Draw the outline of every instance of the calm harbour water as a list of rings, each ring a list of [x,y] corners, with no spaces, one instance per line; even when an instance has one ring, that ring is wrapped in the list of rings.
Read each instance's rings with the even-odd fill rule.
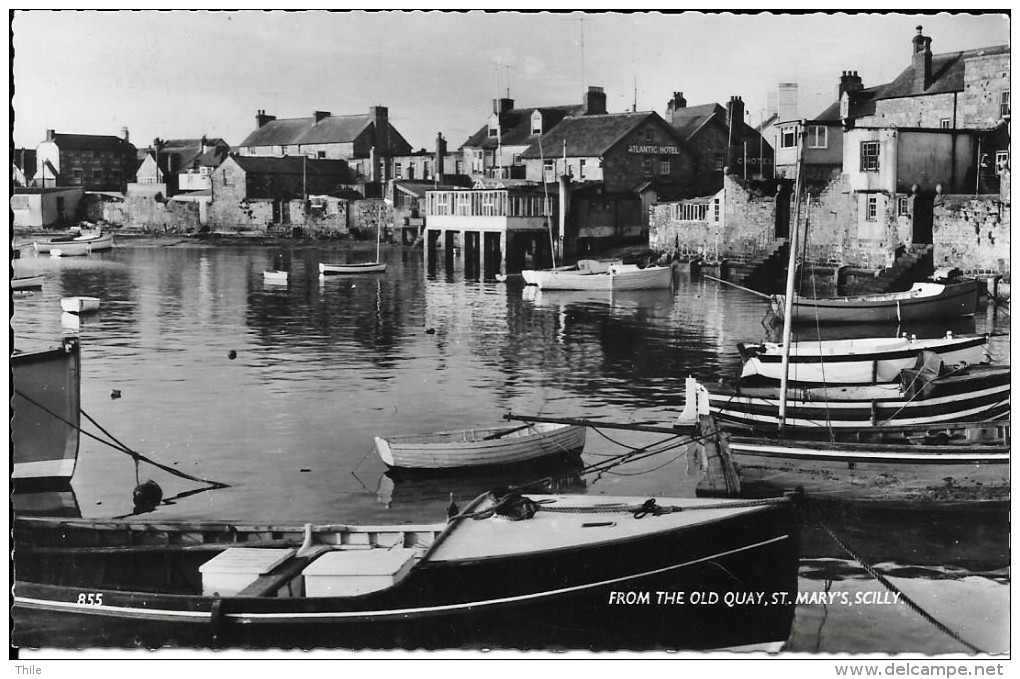
[[[188,495],[200,485],[142,464],[136,479],[155,479],[170,499],[146,518],[237,520],[272,523],[441,521],[451,492],[463,503],[492,485],[531,480],[527,477],[392,479],[373,450],[373,436],[467,428],[474,424],[499,424],[506,412],[602,418],[619,422],[669,422],[681,410],[686,375],[710,382],[731,378],[739,367],[736,342],[779,338],[764,323],[767,301],[726,285],[681,275],[676,290],[607,294],[541,292],[491,280],[466,280],[461,271],[425,271],[421,251],[392,247],[383,252],[389,270],[382,276],[335,276],[320,282],[317,264],[370,259],[375,254],[331,245],[256,246],[122,238],[112,251],[79,258],[36,256],[29,250],[14,265],[16,275],[45,274],[43,289],[13,296],[14,348],[28,350],[56,345],[63,334],[78,334],[82,341],[82,409],[128,447],[190,474],[230,484],[227,488]],[[987,652],[1009,651],[1008,521],[1003,517],[961,517],[922,513],[863,515],[852,507],[836,507],[825,517],[828,525],[911,598],[969,642]],[[931,654],[963,652],[965,648],[904,605],[836,605],[799,605],[789,651],[809,653],[915,652]],[[136,467],[125,455],[83,436],[72,496],[83,517],[113,517],[131,514]],[[599,476],[567,479],[559,491],[651,497],[693,495],[698,472],[676,453]],[[800,590],[828,592],[885,592],[880,585],[818,528],[804,528]],[[976,317],[937,328],[903,328],[920,336],[954,332],[1009,332],[1009,317],[983,307]],[[60,312],[59,299],[72,294],[102,297],[102,310],[73,326]],[[289,283],[264,283],[262,273],[283,249],[292,263]],[[589,464],[622,449],[590,431],[584,461]],[[1009,362],[1009,337],[993,337],[990,350],[999,362]],[[651,442],[648,434],[612,436],[633,446]]]

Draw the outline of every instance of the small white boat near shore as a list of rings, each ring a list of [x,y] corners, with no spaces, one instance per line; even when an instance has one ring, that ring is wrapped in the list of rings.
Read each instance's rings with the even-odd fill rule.
[[[13,291],[28,290],[42,287],[44,276],[41,274],[30,276],[16,276],[11,279],[11,288]]]
[[[505,426],[424,434],[375,437],[375,448],[383,462],[389,467],[407,469],[446,469],[487,467],[533,461],[548,456],[576,454],[584,448],[586,427],[546,423],[521,426]]]
[[[82,242],[68,241],[57,244],[58,247],[54,247],[48,250],[51,258],[67,257],[74,256],[85,256],[90,254],[92,247],[90,243],[86,242]]]
[[[335,265],[319,264],[320,275],[324,276],[340,274],[379,273],[386,271],[386,262],[374,262],[356,263]]]
[[[60,302],[62,310],[68,313],[77,314],[93,312],[99,310],[100,306],[100,298],[87,296],[75,296],[61,298]]]
[[[268,282],[273,282],[284,283],[288,281],[288,272],[284,270],[266,270],[263,272],[264,280]]]
[[[671,267],[651,266],[642,269],[636,265],[620,264],[613,263],[606,272],[577,271],[560,271],[552,270],[535,272],[536,285],[543,290],[604,290],[608,291],[658,289],[666,289],[672,286],[672,271]]]

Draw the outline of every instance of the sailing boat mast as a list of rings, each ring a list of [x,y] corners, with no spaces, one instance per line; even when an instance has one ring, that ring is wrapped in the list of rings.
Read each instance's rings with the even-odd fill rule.
[[[555,245],[552,232],[549,208],[548,183],[545,170],[544,155],[542,144],[541,136],[539,136],[540,161],[542,165],[542,174],[544,194],[543,212],[550,244],[551,268],[556,268],[555,249]]]
[[[801,121],[798,131],[799,136],[797,150],[797,171],[794,194],[796,206],[795,216],[791,231],[789,245],[790,251],[786,285],[783,315],[783,345],[779,411],[779,432],[783,431],[786,417],[790,346],[792,338],[792,307],[797,258],[797,239],[800,221],[801,205],[800,195],[802,187],[803,161],[803,148],[805,137],[805,130],[804,121]]]

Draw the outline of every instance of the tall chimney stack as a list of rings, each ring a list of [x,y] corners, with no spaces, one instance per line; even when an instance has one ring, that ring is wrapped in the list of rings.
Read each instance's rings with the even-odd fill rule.
[[[932,67],[931,38],[923,35],[921,26],[917,26],[917,33],[912,39],[912,62],[914,73],[914,92],[919,93],[924,92],[931,85]]]
[[[607,113],[606,102],[606,95],[603,87],[589,86],[585,96],[584,106],[585,104],[585,115],[598,115]]]
[[[55,130],[53,129],[47,129],[46,132],[46,141],[50,142],[54,141],[55,137]]]
[[[272,115],[267,115],[265,110],[257,110],[256,121],[256,127],[260,128],[269,122],[276,120],[276,117]]]
[[[315,123],[317,123],[326,118],[331,116],[331,113],[327,111],[314,111],[313,115]]]
[[[129,135],[129,131],[128,127],[122,127],[122,137],[125,142],[130,142]]]
[[[436,149],[435,170],[436,176],[438,181],[442,181],[445,169],[445,156],[447,152],[447,143],[441,132],[438,132],[436,140]]]
[[[386,106],[370,106],[370,111],[373,121],[375,135],[374,140],[379,155],[384,158],[389,156],[390,141],[389,136],[388,109]]]

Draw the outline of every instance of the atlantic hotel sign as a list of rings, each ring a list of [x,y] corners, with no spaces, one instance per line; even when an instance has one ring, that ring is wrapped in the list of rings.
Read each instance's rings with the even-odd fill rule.
[[[637,154],[675,155],[679,155],[678,147],[672,146],[642,145],[632,145],[627,147],[628,153]]]

